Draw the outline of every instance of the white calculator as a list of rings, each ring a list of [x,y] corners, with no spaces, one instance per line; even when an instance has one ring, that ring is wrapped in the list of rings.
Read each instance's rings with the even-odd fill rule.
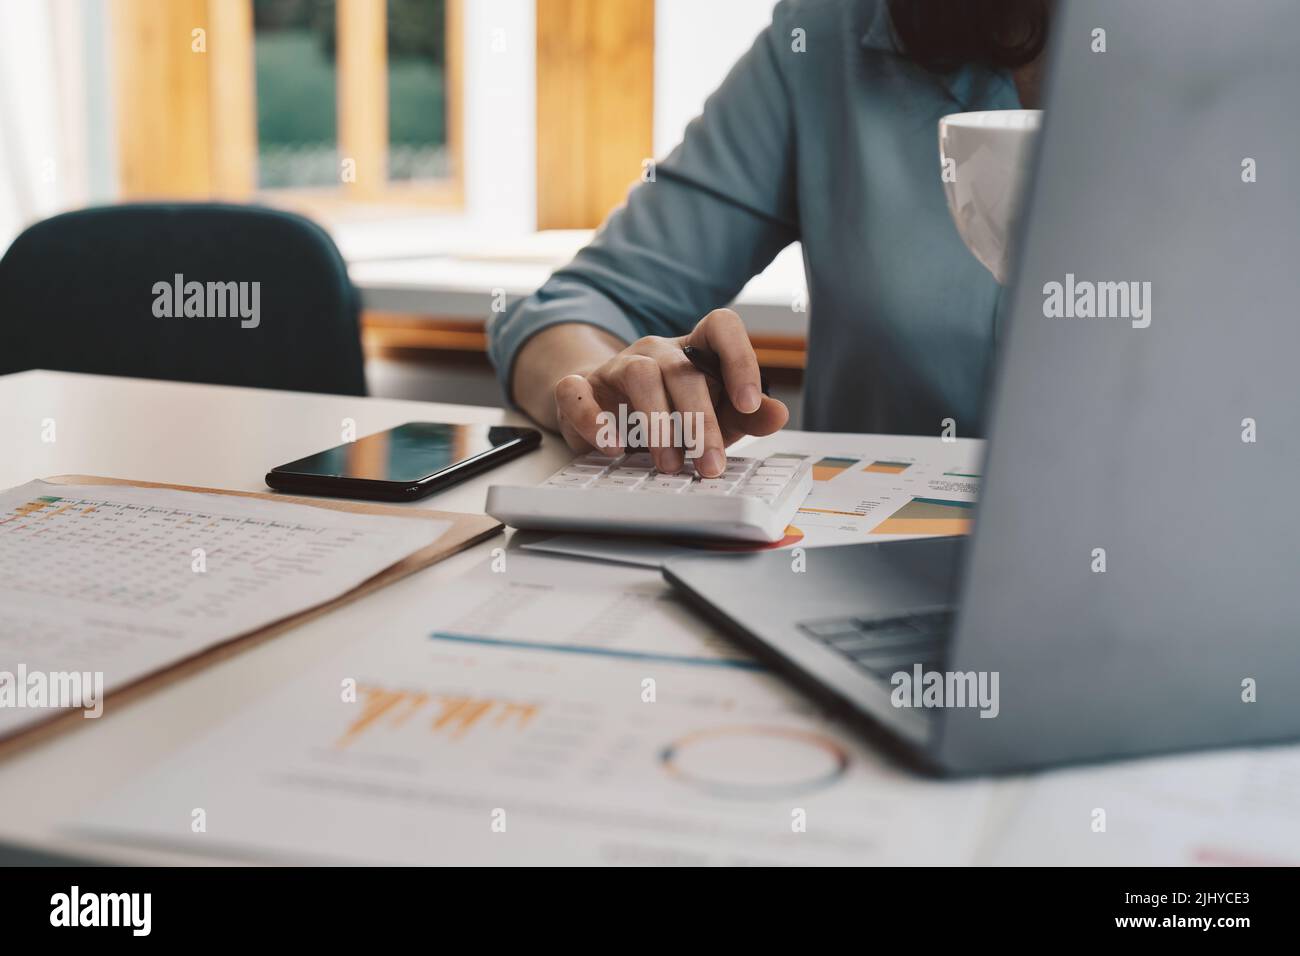
[[[514,528],[645,534],[767,542],[778,541],[812,487],[812,459],[801,456],[729,457],[723,475],[705,480],[698,476],[690,459],[676,476],[656,472],[650,454],[638,451],[612,459],[597,451],[578,458],[538,486],[490,486],[487,499],[487,513]]]

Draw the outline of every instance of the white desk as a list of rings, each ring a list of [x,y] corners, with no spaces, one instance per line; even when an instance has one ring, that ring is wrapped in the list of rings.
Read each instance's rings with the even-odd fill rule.
[[[259,491],[267,468],[339,442],[340,420],[354,418],[360,435],[416,419],[519,424],[519,416],[488,408],[167,383],[37,371],[0,377],[0,487],[10,487],[38,477],[77,473]],[[358,643],[434,586],[455,577],[486,558],[504,539],[496,536],[470,550],[129,703],[115,706],[110,696],[103,716],[0,761],[0,858],[12,847],[122,864],[228,863],[230,858],[89,841],[56,829],[108,793],[212,729],[227,717],[280,688],[312,662],[335,655]],[[1193,836],[1218,830],[1219,846],[1235,849],[1242,839],[1234,828],[1251,826],[1253,811],[1173,815],[1165,822],[1166,807],[1148,797],[1170,773],[1185,787],[1218,794],[1204,805],[1234,808],[1231,783],[1249,773],[1273,773],[1276,780],[1295,779],[1288,751],[1261,757],[1248,750],[1151,761],[1128,797],[1136,814],[1163,834],[1145,850],[1150,863],[1192,862]],[[1040,857],[1047,862],[1114,862],[1107,853],[1122,853],[1126,841],[1091,841],[1085,817],[1073,843],[1057,848],[1043,842],[1060,838],[1058,807],[1094,807],[1097,787],[1112,778],[1123,784],[1142,764],[1129,765],[1048,779],[1051,787],[1022,828],[1019,807],[1008,801],[1025,783],[1000,783],[999,825],[988,831],[998,838],[986,847],[991,859],[1019,827],[1016,862]],[[410,507],[482,512],[487,484],[498,481],[538,482],[569,458],[560,440],[549,435],[540,450]],[[1284,835],[1293,842],[1259,858],[1283,860],[1298,845],[1293,814]],[[46,419],[54,419],[56,442],[41,441]]]
[[[266,490],[262,478],[270,467],[339,443],[341,419],[353,418],[360,436],[413,420],[524,424],[518,415],[481,407],[318,395],[34,371],[0,377],[0,489],[48,476],[74,473],[246,490]],[[54,826],[160,758],[210,729],[218,720],[294,677],[305,662],[336,652],[382,623],[395,603],[462,572],[503,542],[499,536],[370,596],[126,705],[115,707],[110,698],[103,717],[0,761],[0,842],[46,851],[126,863],[224,862],[141,848],[127,849],[73,839],[56,831]],[[547,435],[542,448],[473,480],[408,506],[482,513],[488,483],[504,481],[538,483],[569,457],[560,439]],[[56,442],[42,442],[43,420],[54,419]]]

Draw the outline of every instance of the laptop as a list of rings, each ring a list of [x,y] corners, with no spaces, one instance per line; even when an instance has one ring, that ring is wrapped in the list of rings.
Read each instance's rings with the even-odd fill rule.
[[[874,737],[929,771],[957,776],[1215,747],[1300,739],[1300,345],[1300,125],[1294,103],[1300,72],[1292,41],[1300,32],[1300,6],[1285,0],[1261,0],[1225,13],[1213,2],[1098,0],[1057,6],[1045,118],[1017,245],[1020,255],[1003,302],[981,501],[971,537],[905,540],[807,551],[802,574],[785,551],[678,559],[665,564],[664,576],[689,600],[830,706],[862,720]],[[1046,304],[1050,283],[1150,282],[1149,325],[1113,318],[1065,318]],[[1107,53],[1092,52],[1095,28],[1108,31]]]

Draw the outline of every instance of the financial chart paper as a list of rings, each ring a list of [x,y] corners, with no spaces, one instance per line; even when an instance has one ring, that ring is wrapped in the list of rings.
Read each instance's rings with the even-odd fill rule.
[[[108,485],[66,485],[35,481],[0,494],[0,740],[59,711],[32,688],[60,673],[100,674],[106,692],[228,640],[333,599],[440,538],[450,522],[348,513],[256,498]]]

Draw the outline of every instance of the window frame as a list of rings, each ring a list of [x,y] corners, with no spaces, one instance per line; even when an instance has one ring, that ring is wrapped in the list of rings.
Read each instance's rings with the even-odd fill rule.
[[[329,186],[261,190],[256,183],[257,140],[253,0],[118,0],[112,6],[121,190],[123,200],[159,198],[212,198],[239,201],[255,200],[335,217],[370,206],[386,209],[399,206],[413,212],[454,211],[464,208],[463,69],[463,0],[446,0],[445,116],[451,175],[437,180],[387,181],[388,120],[386,0],[338,0],[337,112],[340,156],[356,159],[356,180]],[[203,30],[203,52],[193,50],[199,29]]]

